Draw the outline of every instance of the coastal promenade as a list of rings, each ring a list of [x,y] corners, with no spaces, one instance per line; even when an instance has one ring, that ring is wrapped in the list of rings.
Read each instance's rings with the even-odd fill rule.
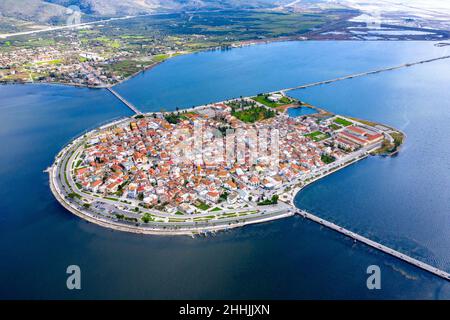
[[[318,217],[301,209],[297,209],[296,213],[301,216],[346,236],[385,253],[404,261],[414,266],[433,274],[446,280],[450,282],[450,275],[448,272],[444,271],[425,263],[400,252],[367,238],[335,224],[324,219]]]

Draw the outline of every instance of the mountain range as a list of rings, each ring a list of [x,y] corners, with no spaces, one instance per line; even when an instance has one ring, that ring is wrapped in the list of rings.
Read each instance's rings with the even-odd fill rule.
[[[0,28],[16,23],[19,29],[27,24],[53,25],[61,23],[67,18],[67,7],[74,6],[78,7],[85,16],[84,21],[105,17],[112,17],[163,12],[173,12],[203,10],[252,9],[262,9],[282,11],[319,11],[334,8],[357,10],[363,14],[360,19],[364,20],[365,15],[376,16],[384,22],[386,21],[392,24],[421,28],[448,29],[450,25],[450,1],[444,0],[0,0]]]
[[[66,8],[72,6],[76,6],[85,14],[100,17],[105,17],[142,14],[148,13],[190,10],[240,9],[247,8],[273,8],[284,1],[266,0],[0,0],[0,17],[11,18],[25,21],[54,24],[66,13]]]

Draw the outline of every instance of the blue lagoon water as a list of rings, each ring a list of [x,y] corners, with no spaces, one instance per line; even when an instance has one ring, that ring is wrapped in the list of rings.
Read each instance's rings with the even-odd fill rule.
[[[317,113],[317,112],[315,109],[307,107],[298,107],[296,108],[289,108],[287,111],[288,115],[291,117],[297,117],[309,115]]]
[[[167,299],[198,298],[281,298],[296,299],[327,298],[397,299],[404,298],[450,299],[450,284],[406,264],[298,217],[232,230],[204,238],[143,236],[112,231],[83,221],[64,210],[52,196],[44,169],[51,164],[56,153],[73,137],[108,120],[130,115],[130,111],[106,91],[46,85],[0,86],[0,258],[0,298],[163,298]],[[293,96],[338,113],[374,120],[401,128],[408,136],[406,145],[396,158],[370,158],[323,179],[302,191],[296,198],[296,205],[444,269],[450,272],[450,152],[448,138],[450,131],[450,61],[442,61],[411,68],[294,92]],[[426,42],[287,42],[177,57],[116,87],[120,93],[145,111],[184,107],[306,83],[350,73],[442,55],[445,49]],[[369,291],[366,287],[366,267],[373,264],[380,265],[382,272],[382,291]],[[80,265],[82,272],[82,291],[66,290],[66,267],[72,264]]]
[[[267,92],[333,78],[344,75],[361,72],[388,66],[394,66],[415,61],[419,58],[429,58],[439,56],[447,49],[434,47],[432,43],[418,42],[403,43],[399,42],[376,42],[355,44],[351,42],[281,42],[267,45],[250,46],[231,50],[205,52],[189,55],[176,57],[115,87],[123,95],[134,104],[146,111],[173,110],[177,107],[187,107],[244,96],[248,96],[263,92]]]

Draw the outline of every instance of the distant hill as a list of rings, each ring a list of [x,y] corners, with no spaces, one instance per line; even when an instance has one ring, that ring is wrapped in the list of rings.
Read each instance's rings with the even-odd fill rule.
[[[5,17],[25,21],[30,21],[43,24],[44,23],[52,23],[50,24],[58,23],[66,11],[66,8],[59,5],[39,0],[0,0],[0,17]]]
[[[221,9],[252,8],[262,8],[273,7],[280,1],[268,0],[44,0],[47,2],[67,7],[71,5],[77,5],[85,13],[104,16],[127,15],[163,11],[161,12],[183,10],[198,10],[202,9],[206,10]]]
[[[6,19],[12,19],[23,22],[33,22],[37,24],[58,24],[66,19],[66,8],[73,5],[79,7],[83,13],[91,16],[104,17],[142,14],[156,12],[165,12],[187,10],[203,10],[226,9],[255,8],[272,8],[284,1],[268,0],[0,0],[0,23],[2,17]]]
[[[77,6],[84,14],[83,21],[87,22],[103,18],[163,12],[256,9],[265,9],[277,12],[288,12],[312,14],[342,14],[342,12],[352,12],[351,18],[347,21],[347,25],[340,24],[330,26],[328,32],[336,32],[336,30],[350,38],[363,38],[362,32],[369,38],[373,36],[373,27],[384,25],[387,29],[382,32],[395,33],[400,29],[404,29],[410,32],[422,31],[426,33],[432,30],[443,31],[436,33],[446,38],[450,33],[450,1],[435,0],[314,0],[0,0],[0,33],[9,33],[32,30],[45,25],[56,25],[64,23],[68,19],[67,8],[71,6]],[[380,30],[379,36],[385,39]],[[390,28],[397,28],[393,32]],[[355,26],[361,29],[355,30]]]
[[[0,32],[14,32],[34,29],[38,25],[57,25],[63,23],[67,18],[66,9],[71,6],[76,6],[80,8],[81,12],[85,14],[84,21],[106,17],[111,17],[160,12],[167,12],[187,10],[205,10],[228,9],[259,8],[272,8],[276,7],[281,3],[290,0],[174,0],[0,0]]]

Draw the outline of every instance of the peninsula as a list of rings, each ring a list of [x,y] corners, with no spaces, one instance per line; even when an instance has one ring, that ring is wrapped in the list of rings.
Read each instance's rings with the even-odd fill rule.
[[[275,92],[196,107],[188,110],[160,113],[140,114],[119,120],[82,135],[71,142],[58,154],[53,165],[49,170],[51,188],[58,201],[67,209],[78,216],[91,222],[117,230],[147,234],[176,235],[190,235],[227,229],[294,215],[293,198],[298,191],[313,181],[373,154],[387,154],[395,152],[403,142],[403,133],[386,126],[338,115],[313,107],[279,92]],[[289,110],[298,109],[307,113],[296,117],[289,116]]]
[[[333,114],[287,96],[285,90],[251,97],[235,99],[174,112],[144,114],[136,112],[134,117],[121,119],[82,135],[71,142],[58,154],[52,167],[48,168],[51,189],[58,201],[70,212],[90,222],[116,230],[142,234],[165,235],[193,235],[229,229],[291,216],[295,214],[399,259],[448,281],[450,274],[444,271],[296,207],[293,202],[295,196],[301,189],[315,181],[371,155],[392,155],[397,153],[405,137],[399,130],[372,122]],[[128,107],[136,109],[117,93],[111,92]],[[288,110],[299,109],[300,116],[291,117]]]

